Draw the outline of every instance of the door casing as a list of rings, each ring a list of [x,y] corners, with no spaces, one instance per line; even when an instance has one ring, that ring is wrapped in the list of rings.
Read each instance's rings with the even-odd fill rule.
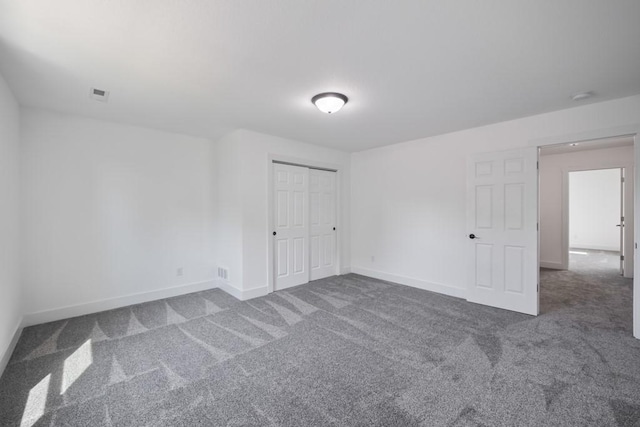
[[[578,143],[584,141],[626,136],[630,136],[634,138],[634,165],[640,165],[640,122],[636,123],[609,128],[597,129],[585,132],[570,134],[555,135],[543,138],[530,140],[528,146],[534,146],[539,148],[545,146],[572,143]],[[640,275],[634,275],[633,284],[633,333],[634,337],[640,339]],[[634,171],[633,181],[634,185],[634,215],[633,213],[634,224],[640,224],[640,173]],[[634,250],[633,254],[634,260],[634,265],[638,265],[638,256],[637,243],[640,239],[640,227],[636,226],[634,229]]]

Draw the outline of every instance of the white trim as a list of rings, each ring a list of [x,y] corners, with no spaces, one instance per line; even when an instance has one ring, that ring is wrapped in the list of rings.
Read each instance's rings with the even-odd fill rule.
[[[576,133],[540,138],[529,141],[529,145],[541,147],[551,145],[563,144],[575,142],[581,142],[615,137],[628,136],[632,136],[640,133],[640,123],[635,123],[626,125],[603,129],[599,129]]]
[[[563,264],[561,263],[556,262],[540,261],[540,267],[543,268],[553,269],[560,270],[566,270],[563,266]]]
[[[639,257],[637,247],[637,243],[640,239],[640,173],[636,170],[634,170],[634,265],[639,266]],[[635,338],[640,339],[640,274],[634,274],[633,285],[633,334]],[[640,167],[640,138],[637,136],[640,135],[640,129],[634,136],[634,163]]]
[[[215,288],[217,283],[213,280],[197,282],[168,288],[146,292],[131,294],[126,296],[106,299],[70,306],[63,307],[32,313],[25,314],[22,324],[24,327],[53,321],[65,319],[127,306],[191,293]]]
[[[235,298],[241,301],[245,301],[251,299],[268,295],[268,287],[266,286],[244,290],[240,290],[227,281],[221,280],[220,279],[216,281],[218,288],[224,291]]]
[[[352,270],[350,266],[343,266],[340,271],[340,275],[344,275],[348,274],[352,272]]]
[[[227,281],[218,278],[217,283],[217,287],[235,298],[239,300],[242,300],[242,291],[238,289]]]
[[[23,319],[20,319],[17,324],[11,341],[0,359],[0,377],[3,375],[4,371],[10,360],[14,350],[21,335],[23,328],[22,323],[23,325]]]
[[[242,295],[241,300],[244,300],[243,301],[259,297],[266,296],[269,292],[268,293],[268,288],[267,286],[263,286],[263,287],[247,289],[242,291]]]
[[[273,181],[273,166],[274,161],[305,167],[316,168],[335,171],[336,175],[336,243],[337,247],[336,254],[336,275],[343,271],[341,263],[342,255],[342,241],[343,237],[342,222],[342,193],[341,189],[343,177],[343,172],[344,166],[335,164],[269,153],[267,155],[267,178],[266,182],[267,186],[267,220],[268,228],[267,251],[267,275],[268,279],[267,288],[267,293],[274,292],[275,275],[274,262],[274,245],[272,236],[274,220]],[[256,290],[252,289],[244,292],[252,292]]]
[[[352,267],[351,269],[353,273],[369,277],[387,281],[437,293],[464,299],[466,298],[466,289],[448,286],[443,284],[439,284],[418,279],[384,272],[360,267]]]

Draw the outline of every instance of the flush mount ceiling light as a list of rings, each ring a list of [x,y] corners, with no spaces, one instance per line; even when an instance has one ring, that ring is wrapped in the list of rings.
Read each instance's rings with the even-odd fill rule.
[[[589,98],[593,96],[593,92],[580,92],[582,93],[577,93],[572,95],[571,98],[574,101],[580,101]]]
[[[321,111],[325,113],[330,114],[338,111],[348,102],[348,98],[344,95],[339,93],[331,92],[326,92],[314,96],[311,100],[314,105]]]

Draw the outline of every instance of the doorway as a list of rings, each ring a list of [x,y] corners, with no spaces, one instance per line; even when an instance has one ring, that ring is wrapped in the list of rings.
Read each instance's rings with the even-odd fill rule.
[[[530,314],[538,315],[538,300],[542,314],[558,309],[570,309],[577,304],[585,305],[588,312],[605,304],[618,308],[621,329],[633,330],[633,335],[640,340],[640,278],[634,279],[633,271],[639,233],[635,233],[634,223],[640,212],[635,212],[635,206],[640,204],[634,188],[640,188],[640,175],[635,172],[634,164],[640,164],[640,150],[637,137],[640,127],[632,125],[606,130],[601,130],[572,135],[561,135],[530,141],[530,147],[536,151],[528,154],[522,151],[523,162],[514,162],[509,159],[500,159],[499,152],[469,156],[467,166],[467,236],[469,243],[467,300],[516,311],[527,312],[516,307],[512,299],[503,304],[496,298],[478,299],[477,294],[499,291],[506,295],[506,272],[501,269],[501,260],[506,258],[506,250],[501,250],[495,258],[492,249],[496,245],[492,236],[486,241],[487,230],[499,229],[504,232],[511,231],[506,217],[529,209],[515,209],[524,203],[514,203],[508,208],[506,186],[514,184],[512,175],[528,170],[514,165],[527,163],[524,157],[537,164],[537,178],[523,183],[524,188],[535,188],[533,215],[525,215],[521,230],[528,230],[532,227],[537,237],[530,246],[536,250],[533,269],[521,269],[523,279],[532,284],[539,277],[538,286],[527,286],[523,303],[531,306]],[[568,198],[569,172],[595,169],[620,169],[625,179],[621,189],[622,199],[623,222],[617,221],[623,233],[623,277],[617,269],[608,277],[594,275],[590,277],[569,271],[569,215]],[[518,278],[510,278],[509,283],[519,283]],[[492,218],[496,211],[499,215],[495,223]],[[494,277],[501,281],[496,287]],[[507,247],[500,241],[500,249]],[[484,254],[483,262],[477,261]]]
[[[633,287],[635,245],[634,231],[635,143],[633,135],[540,146],[540,185],[539,206],[540,228],[540,312],[545,313],[561,310],[578,310],[581,306],[583,314],[595,309],[602,309],[624,329],[632,330],[633,324],[633,300],[636,296]]]
[[[336,236],[337,212],[337,175],[336,171],[274,161],[272,165],[273,171],[273,241],[274,273],[273,290],[281,290],[337,274],[337,240]]]
[[[572,271],[596,271],[605,273],[616,270],[620,275],[624,275],[625,262],[624,233],[625,224],[624,207],[624,190],[625,168],[610,168],[576,171],[568,171],[568,197],[569,215],[568,228],[569,240],[568,269]]]
[[[633,278],[634,265],[634,136],[629,136],[610,138],[544,146],[540,147],[540,192],[539,205],[540,227],[540,267],[555,270],[570,270],[570,258],[579,258],[586,255],[572,253],[571,247],[578,249],[606,250],[610,252],[619,252],[620,271],[627,278]],[[571,176],[573,183],[583,188],[582,194],[573,210],[574,232],[571,231],[571,213],[570,198]],[[608,219],[602,219],[598,214],[595,220],[599,223],[586,230],[583,224],[596,214],[594,210],[604,209],[604,205],[608,206]],[[607,175],[610,183],[607,195],[595,188],[597,176]],[[609,243],[602,243],[602,237],[596,237],[594,226],[599,228],[601,234],[607,234]],[[590,180],[587,187],[580,183],[586,180]]]

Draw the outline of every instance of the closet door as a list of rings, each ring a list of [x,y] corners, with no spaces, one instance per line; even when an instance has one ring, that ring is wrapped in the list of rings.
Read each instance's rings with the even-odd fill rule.
[[[309,281],[309,189],[309,168],[274,163],[274,202],[275,208],[274,217],[275,279],[275,291],[306,283]]]
[[[310,246],[311,280],[315,280],[336,275],[336,172],[311,169],[309,173],[310,222]]]

